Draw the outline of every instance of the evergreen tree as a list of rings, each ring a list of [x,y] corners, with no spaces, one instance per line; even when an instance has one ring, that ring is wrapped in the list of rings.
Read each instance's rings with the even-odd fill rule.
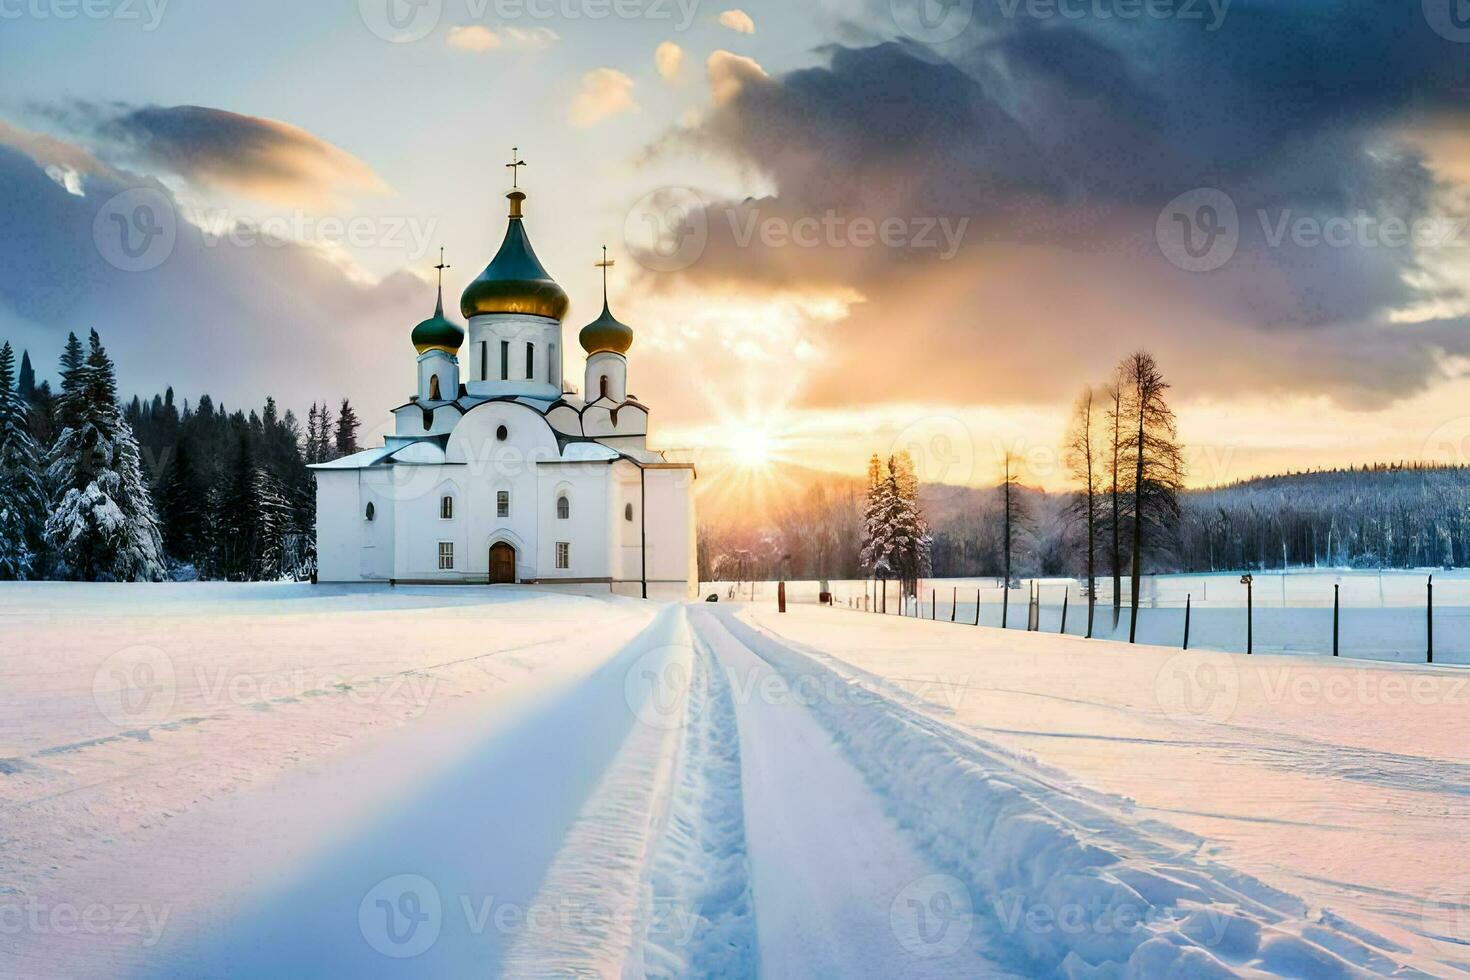
[[[40,468],[40,454],[29,430],[28,407],[18,387],[14,387],[14,353],[8,342],[0,346],[0,580],[25,580],[37,573],[38,555],[46,513],[46,503]]]
[[[269,472],[257,465],[251,446],[249,433],[246,428],[239,434],[238,451],[227,481],[218,497],[216,522],[219,534],[218,573],[230,581],[247,581],[279,578],[281,574],[281,537],[287,514],[287,506],[279,484]]]
[[[118,406],[114,368],[93,330],[88,355],[80,356],[81,345],[71,334],[63,358],[63,392],[58,408],[58,418],[64,425],[51,453],[48,475],[55,496],[44,534],[63,576],[86,581],[160,580],[164,575],[163,550],[158,524],[144,477],[138,445]]]
[[[343,399],[338,416],[335,432],[335,449],[338,458],[354,454],[359,451],[357,440],[357,434],[359,427],[359,422],[347,399]]]
[[[870,484],[868,504],[865,510],[864,543],[860,553],[860,562],[876,577],[887,578],[890,574],[900,580],[903,594],[909,596],[916,594],[917,579],[930,573],[930,535],[917,503],[917,481],[911,460],[905,452],[889,458],[885,474],[874,456],[870,463]]]
[[[23,351],[19,371],[17,386],[20,397],[28,404],[32,401],[36,391],[35,373],[29,355],[28,351]]]
[[[1169,384],[1165,381],[1152,355],[1140,350],[1125,361],[1129,406],[1133,419],[1133,429],[1127,451],[1127,461],[1133,474],[1131,616],[1129,642],[1136,642],[1137,615],[1145,548],[1152,552],[1165,549],[1171,542],[1180,517],[1178,496],[1183,484],[1183,452],[1178,444],[1175,418],[1165,399]]]
[[[203,555],[207,539],[207,494],[195,466],[188,442],[180,440],[159,487],[158,506],[166,552],[175,560],[184,563],[198,563]]]

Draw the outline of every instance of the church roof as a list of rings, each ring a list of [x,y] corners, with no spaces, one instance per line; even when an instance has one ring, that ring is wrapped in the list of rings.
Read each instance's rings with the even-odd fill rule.
[[[443,315],[442,289],[441,285],[434,315],[418,324],[414,329],[411,336],[412,341],[419,355],[431,350],[442,350],[452,355],[456,354],[462,345],[465,337],[465,329],[449,320]]]
[[[467,318],[487,314],[521,314],[541,316],[562,320],[570,307],[568,295],[550,276],[537,258],[524,228],[521,205],[527,195],[515,189],[510,193],[511,209],[505,237],[495,257],[479,276],[465,289],[461,301],[461,312]]]
[[[610,352],[625,355],[632,345],[634,337],[633,329],[615,319],[611,312],[605,296],[602,313],[597,319],[583,327],[579,335],[579,342],[588,355],[604,352]]]

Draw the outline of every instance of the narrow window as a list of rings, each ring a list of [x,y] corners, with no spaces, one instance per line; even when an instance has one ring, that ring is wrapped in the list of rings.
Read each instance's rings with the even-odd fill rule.
[[[631,503],[627,503],[625,506],[625,521],[630,522],[634,521],[634,511]]]
[[[449,495],[441,496],[441,512],[440,516],[442,520],[452,520],[454,516],[454,498]]]
[[[430,384],[429,399],[433,401],[441,400],[441,389],[438,375],[431,375]]]
[[[557,518],[561,520],[567,520],[569,517],[569,499],[564,495],[557,498],[556,509]]]
[[[375,520],[375,507],[374,503],[370,501],[366,506],[364,517],[366,521],[371,522]]]
[[[609,384],[608,377],[605,375],[600,377],[600,396],[606,399],[609,395]]]
[[[480,342],[479,374],[480,380],[484,381],[489,380],[488,359],[488,342]]]
[[[534,374],[534,343],[528,342],[525,348],[525,358],[526,380],[533,380]]]
[[[500,348],[501,346],[501,381],[508,380],[509,376],[508,372],[509,368],[509,341],[501,341]]]
[[[438,549],[438,566],[439,570],[454,570],[454,546],[453,542],[439,542]]]
[[[558,384],[559,373],[557,361],[557,348],[555,343],[549,345],[547,362],[548,372],[547,379],[549,384]]]
[[[569,569],[569,542],[556,542],[556,569],[563,570]]]
[[[498,491],[496,497],[497,517],[504,518],[509,517],[510,501],[510,495],[508,491]]]

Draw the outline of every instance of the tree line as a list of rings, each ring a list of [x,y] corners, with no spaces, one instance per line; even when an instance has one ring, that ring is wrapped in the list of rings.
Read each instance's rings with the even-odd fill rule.
[[[37,378],[27,351],[17,367],[10,343],[0,346],[0,580],[61,579],[92,581],[156,581],[168,578],[200,578],[242,581],[310,578],[315,568],[315,492],[308,466],[357,451],[357,415],[345,399],[335,415],[326,405],[312,405],[304,431],[292,410],[281,411],[272,397],[258,410],[230,412],[205,393],[193,404],[178,405],[172,388],[151,398],[119,403],[115,367],[94,330],[86,345],[70,334],[60,359],[59,391]]]

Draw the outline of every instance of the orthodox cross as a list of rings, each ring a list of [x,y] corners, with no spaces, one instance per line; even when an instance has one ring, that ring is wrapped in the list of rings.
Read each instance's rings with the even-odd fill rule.
[[[603,281],[604,303],[607,304],[607,281],[608,277],[607,270],[611,267],[615,265],[615,260],[609,260],[607,257],[607,248],[604,244],[602,247],[602,253],[603,257],[601,262],[595,264],[595,267],[602,270]]]
[[[434,267],[438,270],[439,286],[442,292],[443,270],[453,267],[444,262],[444,249],[441,245],[440,253],[440,261],[438,265]]]
[[[526,162],[519,158],[518,147],[513,147],[512,154],[512,162],[505,165],[507,168],[512,169],[513,181],[513,189],[518,188],[518,168],[525,166]]]

